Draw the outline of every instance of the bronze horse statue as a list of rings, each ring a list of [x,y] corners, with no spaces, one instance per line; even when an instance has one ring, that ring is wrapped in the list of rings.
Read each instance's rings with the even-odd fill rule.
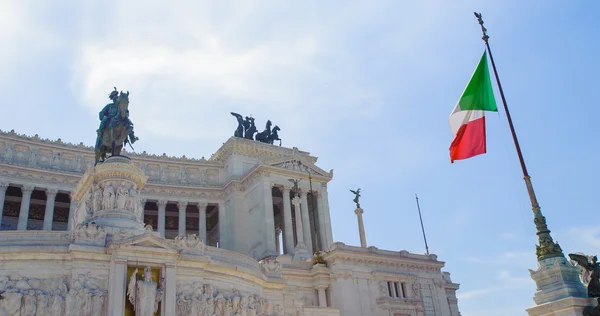
[[[116,114],[110,117],[107,126],[102,129],[98,136],[99,139],[96,144],[95,149],[95,164],[106,159],[106,154],[110,152],[112,156],[120,155],[122,148],[129,140],[128,138],[131,131],[131,127],[127,125],[129,113],[128,109],[129,101],[129,91],[126,93],[121,92],[113,106],[116,106]]]

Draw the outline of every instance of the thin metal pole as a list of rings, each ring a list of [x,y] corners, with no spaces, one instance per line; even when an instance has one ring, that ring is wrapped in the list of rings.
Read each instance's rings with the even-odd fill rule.
[[[522,153],[507,104],[506,100],[499,77],[488,40],[487,30],[483,25],[482,14],[474,12],[481,27],[483,35],[482,39],[485,43],[486,48],[489,54],[490,59],[506,115],[513,140],[516,149],[531,203],[532,209],[534,213],[534,222],[536,226],[538,238],[540,245],[536,247],[536,253],[538,261],[549,258],[556,257],[564,257],[562,250],[558,244],[554,242],[547,227],[545,218],[542,214],[532,185],[531,178],[528,173]]]
[[[415,194],[416,202],[418,210],[420,221],[422,229],[423,236],[426,250],[426,254],[429,255],[428,245],[427,243],[426,236],[425,232],[420,208],[419,201],[417,194]]]

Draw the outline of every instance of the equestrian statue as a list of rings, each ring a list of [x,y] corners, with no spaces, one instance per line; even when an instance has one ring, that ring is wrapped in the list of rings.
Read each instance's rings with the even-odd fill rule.
[[[110,152],[114,156],[118,156],[124,146],[128,143],[133,144],[139,139],[134,135],[133,124],[130,120],[128,107],[129,103],[129,90],[125,94],[122,90],[119,94],[115,86],[115,90],[110,93],[109,98],[113,102],[106,105],[99,114],[99,118],[101,122],[97,132],[97,137],[95,147],[95,164],[106,159],[106,154]]]

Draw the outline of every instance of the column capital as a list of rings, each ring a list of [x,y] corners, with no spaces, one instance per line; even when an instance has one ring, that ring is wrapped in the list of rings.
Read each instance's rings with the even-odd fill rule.
[[[200,211],[205,210],[206,210],[207,207],[209,203],[205,202],[197,202],[197,206]]]
[[[328,287],[328,285],[317,285],[313,288],[316,290],[326,290]]]
[[[0,182],[0,191],[4,191],[9,187],[9,183],[5,182]]]
[[[147,202],[148,199],[144,197],[140,197],[140,200],[143,205]]]
[[[165,206],[169,203],[168,202],[167,200],[159,200],[156,202],[158,207],[161,208],[167,207]]]
[[[300,199],[301,197],[303,199],[307,197],[308,189],[300,189],[299,193]]]
[[[356,215],[362,215],[364,212],[362,208],[358,207],[359,208],[356,208],[354,212],[355,212]]]
[[[179,209],[181,210],[182,208],[185,209],[187,207],[188,203],[188,201],[182,200],[183,201],[178,201],[177,204]]]
[[[292,185],[288,184],[280,184],[280,185],[283,189],[283,191],[285,191],[289,194],[293,187]]]
[[[35,188],[35,186],[33,185],[23,185],[22,189],[22,193],[25,194],[31,194],[32,192]]]
[[[49,196],[56,196],[59,190],[55,188],[47,188],[46,191],[46,195]]]

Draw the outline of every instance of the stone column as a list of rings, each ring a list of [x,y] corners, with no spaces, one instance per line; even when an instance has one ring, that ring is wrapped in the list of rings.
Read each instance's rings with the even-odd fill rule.
[[[158,210],[158,231],[161,237],[165,238],[165,211],[168,201],[164,200],[160,200],[157,202]]]
[[[312,239],[312,235],[308,207],[307,197],[307,193],[304,189],[300,192],[301,201],[302,225],[305,245],[310,254],[313,254]]]
[[[125,302],[126,296],[125,289],[127,280],[126,279],[127,263],[126,259],[122,258],[116,258],[111,266],[111,272],[110,270],[111,277],[110,281],[109,302],[109,315],[114,316],[123,316],[125,308]]]
[[[177,273],[175,264],[165,264],[165,290],[163,303],[164,305],[164,315],[176,315],[176,285]]]
[[[323,200],[322,196],[323,194],[320,190],[317,197],[316,195],[317,205],[317,224],[319,243],[319,250],[323,251],[328,248],[327,243],[327,235],[325,221],[325,216],[324,211]]]
[[[291,211],[291,207],[290,192],[291,186],[283,186],[283,208],[284,230],[284,237],[286,249],[285,248],[285,253],[291,255],[295,254],[294,253],[293,227]]]
[[[70,196],[70,203],[68,219],[67,230],[74,230],[74,227],[71,227],[74,225],[73,220],[75,211],[77,207],[77,202],[72,198],[74,197]]]
[[[10,184],[6,183],[2,182],[4,183],[0,183],[0,224],[1,226],[2,217],[4,206],[6,191],[9,185]]]
[[[50,231],[52,230],[53,216],[54,212],[55,198],[59,190],[55,189],[47,189],[46,192],[46,199],[45,212],[43,224],[43,230],[47,230]]]
[[[17,230],[27,230],[27,224],[29,212],[30,205],[31,195],[34,189],[34,186],[28,185],[24,185],[22,189],[22,197],[19,217]]]
[[[319,303],[319,307],[327,307],[327,303],[326,294],[325,289],[326,291],[327,286],[323,285],[319,285],[321,286],[317,286],[316,289],[318,292]]]
[[[281,234],[281,230],[280,228],[276,228],[275,230],[275,234],[276,250],[277,254],[280,254],[281,252],[281,247],[280,243],[279,238]]]
[[[363,214],[363,210],[357,203],[357,209],[356,207],[355,214],[357,215],[358,221],[359,234],[360,238],[361,247],[366,248],[367,246],[365,233],[362,215]]]
[[[177,203],[178,207],[179,214],[178,218],[179,220],[178,223],[178,235],[185,235],[186,233],[186,209],[188,202],[186,201],[181,201]]]
[[[225,242],[226,236],[226,214],[225,203],[223,202],[219,202],[218,205],[218,220],[219,236],[219,240],[218,242],[219,248],[225,248],[226,240]]]
[[[307,250],[304,241],[303,230],[303,226],[300,209],[300,198],[296,196],[292,201],[293,205],[294,205],[295,215],[296,230],[297,242],[294,252],[294,260],[298,260],[303,261],[310,258],[311,256]]]
[[[268,178],[263,180],[263,185],[265,212],[264,216],[265,220],[265,230],[266,236],[265,252],[262,256],[276,255],[275,234],[274,218],[274,214],[272,194],[272,185]]]
[[[333,243],[332,232],[332,228],[331,223],[329,206],[328,199],[327,184],[322,182],[321,187],[321,194],[322,192],[321,198],[323,206],[323,210],[325,230],[326,242],[323,247],[326,249]]]
[[[147,198],[140,198],[140,200],[142,208],[140,216],[142,217],[140,219],[144,226],[147,224],[144,222],[145,210],[146,206]]]
[[[207,244],[207,240],[206,219],[206,213],[207,203],[198,203],[199,215],[199,230],[198,234],[199,236],[205,244]]]

